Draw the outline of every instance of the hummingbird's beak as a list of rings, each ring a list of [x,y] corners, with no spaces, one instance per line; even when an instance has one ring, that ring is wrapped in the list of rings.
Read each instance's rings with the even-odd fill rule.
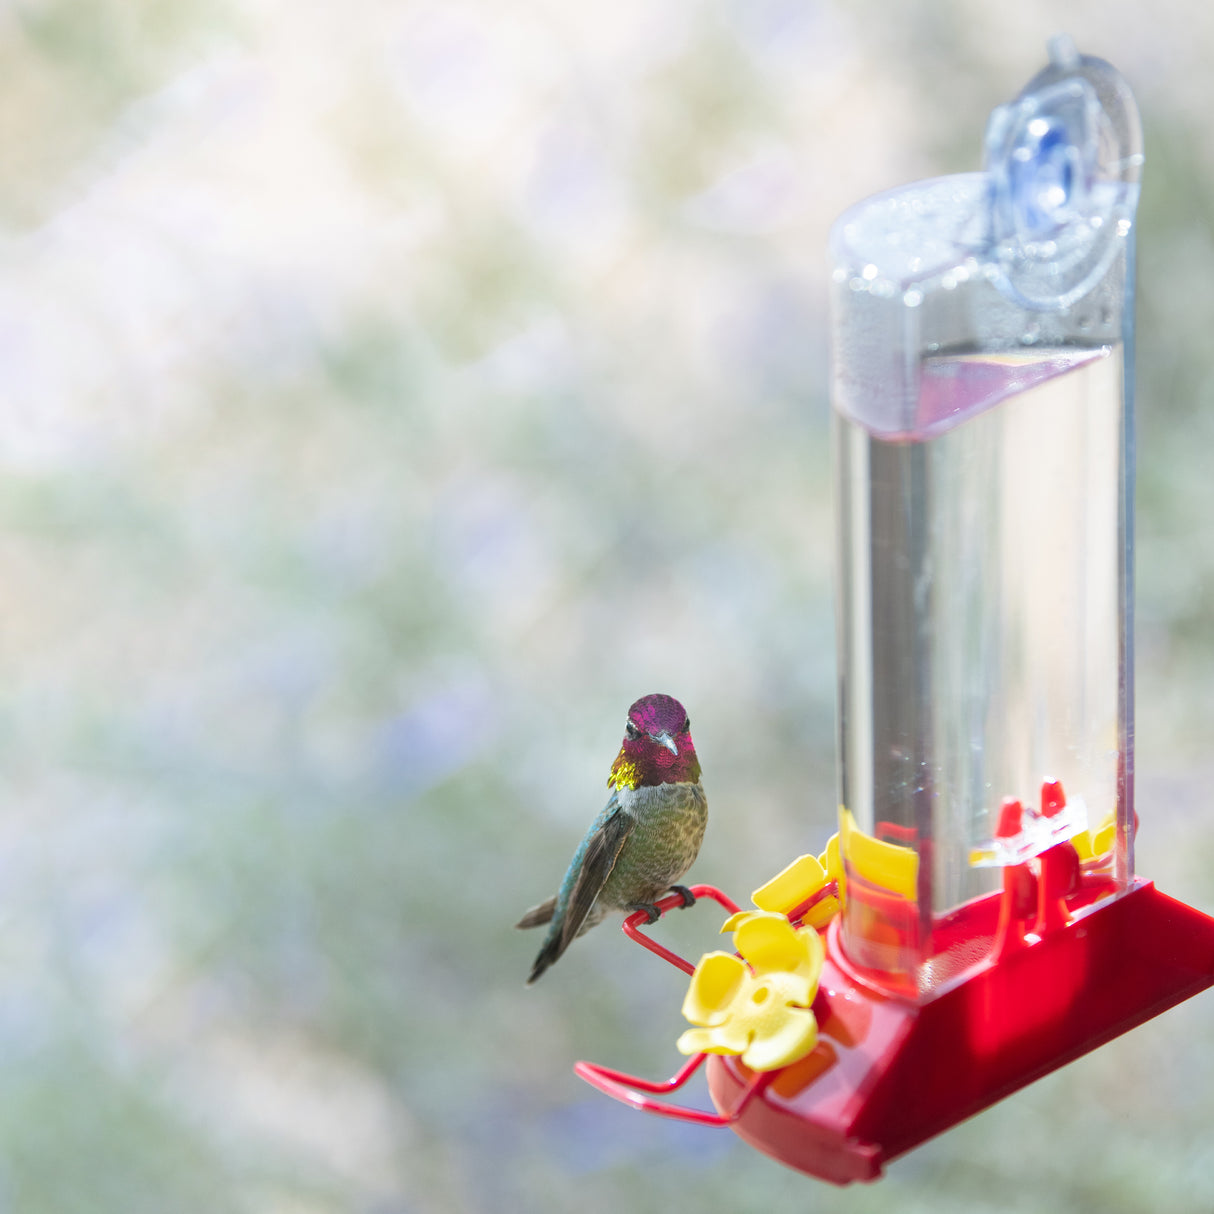
[[[678,752],[677,746],[671,734],[665,731],[658,732],[660,733],[650,735],[654,741],[668,748],[677,758]]]

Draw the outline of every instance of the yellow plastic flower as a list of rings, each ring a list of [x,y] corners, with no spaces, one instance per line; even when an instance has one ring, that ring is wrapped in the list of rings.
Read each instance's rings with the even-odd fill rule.
[[[703,1052],[740,1055],[743,1063],[755,1071],[769,1071],[792,1064],[810,1053],[817,1041],[817,1021],[811,1009],[824,961],[824,947],[818,932],[810,926],[795,930],[782,913],[748,912],[734,931],[734,943],[741,957],[721,952],[706,953],[694,971],[682,1012],[694,1026],[681,1035],[676,1047],[686,1055]]]

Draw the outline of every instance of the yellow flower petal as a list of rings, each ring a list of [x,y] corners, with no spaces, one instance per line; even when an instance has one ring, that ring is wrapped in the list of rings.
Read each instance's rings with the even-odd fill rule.
[[[701,1053],[737,1053],[741,1051],[724,1047],[720,1044],[713,1028],[695,1027],[682,1032],[676,1043],[676,1048],[686,1056]]]
[[[754,913],[750,911],[738,911],[728,917],[719,930],[720,934],[734,931],[740,923]]]
[[[800,904],[812,897],[828,880],[826,869],[816,856],[806,854],[799,857],[765,884],[752,893],[752,902],[761,910],[786,914]]]
[[[683,1053],[689,1055],[694,1053],[741,1054],[750,1044],[751,1033],[748,1027],[731,1019],[723,1024],[711,1027],[697,1027],[685,1030],[676,1043],[677,1048]]]
[[[749,974],[743,962],[731,953],[713,952],[702,956],[694,972],[682,1009],[685,1018],[694,1024],[712,1026],[722,1023],[727,1016],[732,1002]]]
[[[754,912],[736,928],[734,939],[736,948],[757,973],[795,970],[805,961],[805,947],[784,915],[772,912]]]
[[[840,850],[840,837],[838,831],[828,841],[826,847],[819,857],[819,861],[826,873],[829,879],[838,880],[842,878],[843,872]]]
[[[756,1032],[750,1044],[742,1053],[742,1062],[755,1071],[767,1071],[790,1065],[807,1055],[815,1046],[818,1036],[816,1019],[812,1011],[796,1007],[784,1007],[778,1023],[772,1024],[768,1032]]]
[[[770,913],[755,912],[735,930],[735,945],[759,978],[779,972],[795,974],[807,980],[816,987],[825,957],[824,944],[814,927],[794,929],[784,916]]]
[[[796,936],[804,952],[805,961],[798,967],[797,972],[807,977],[812,982],[815,992],[825,960],[825,944],[817,930],[810,925],[797,930]]]
[[[818,929],[824,928],[841,910],[841,904],[838,898],[832,895],[822,899],[811,908],[804,917],[804,923]]]

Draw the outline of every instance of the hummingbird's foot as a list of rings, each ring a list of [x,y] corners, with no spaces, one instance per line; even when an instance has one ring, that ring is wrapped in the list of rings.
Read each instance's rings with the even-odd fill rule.
[[[684,909],[691,907],[697,901],[696,897],[687,886],[675,884],[669,887],[671,892],[679,894],[682,900],[682,905]]]
[[[651,903],[639,902],[629,903],[626,909],[631,912],[640,911],[644,911],[647,917],[647,924],[651,925],[657,921],[661,916],[661,912],[656,905]]]

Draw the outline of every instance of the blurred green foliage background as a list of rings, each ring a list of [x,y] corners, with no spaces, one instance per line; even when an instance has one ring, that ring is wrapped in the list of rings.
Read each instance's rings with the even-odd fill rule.
[[[673,1070],[683,982],[604,926],[531,991],[521,985],[537,941],[509,925],[553,887],[604,790],[627,704],[657,689],[690,707],[713,814],[695,876],[742,895],[833,830],[832,533],[824,333],[826,229],[844,206],[903,180],[977,167],[984,117],[1042,66],[1045,40],[1062,27],[1129,77],[1144,113],[1148,156],[1139,237],[1139,868],[1176,896],[1214,911],[1214,528],[1214,240],[1214,8],[1204,3],[754,0],[559,5],[538,0],[362,0],[312,7],[273,0],[28,0],[0,8],[0,912],[0,1210],[32,1214],[274,1214],[713,1210],[1206,1211],[1214,1207],[1214,995],[1190,1003],[1023,1092],[896,1164],[881,1185],[840,1192],[778,1167],[730,1135],[644,1118],[593,1093],[570,1074],[579,1056],[658,1076]],[[718,917],[707,909],[665,921],[683,952],[711,948]]]

